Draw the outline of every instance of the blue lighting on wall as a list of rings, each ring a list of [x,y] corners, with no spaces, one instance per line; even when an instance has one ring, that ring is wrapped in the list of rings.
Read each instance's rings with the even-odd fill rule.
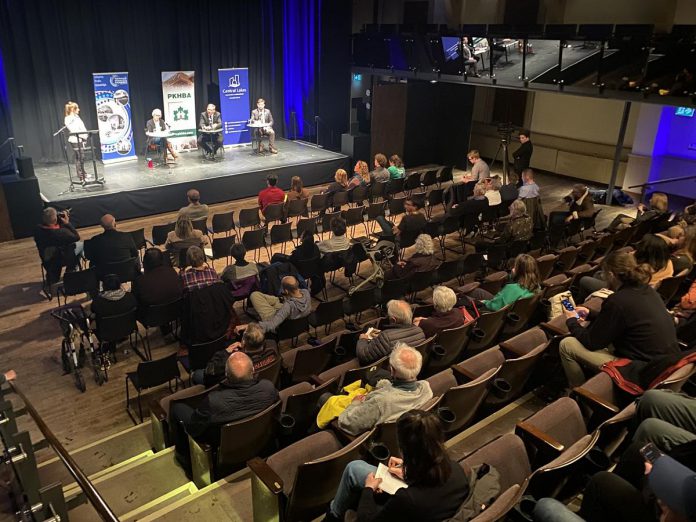
[[[286,128],[290,134],[293,129],[291,114],[295,112],[298,136],[304,136],[304,125],[311,124],[308,119],[313,117],[314,106],[313,99],[315,85],[316,65],[316,51],[319,45],[320,37],[319,30],[320,22],[321,0],[283,0],[283,71],[284,93],[284,113]]]
[[[3,59],[2,49],[0,47],[0,124],[3,128],[0,134],[0,142],[4,141],[3,135],[7,132],[7,136],[11,136],[11,129],[9,105],[9,100],[6,77]]]

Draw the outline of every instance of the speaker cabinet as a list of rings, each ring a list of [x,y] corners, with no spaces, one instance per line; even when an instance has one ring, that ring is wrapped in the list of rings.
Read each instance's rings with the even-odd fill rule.
[[[41,222],[43,204],[40,195],[38,180],[34,177],[26,179],[19,178],[4,180],[2,185],[8,209],[14,237],[17,239],[32,236],[36,225]]]
[[[34,168],[32,158],[27,156],[16,159],[19,176],[24,179],[28,179],[35,178]]]

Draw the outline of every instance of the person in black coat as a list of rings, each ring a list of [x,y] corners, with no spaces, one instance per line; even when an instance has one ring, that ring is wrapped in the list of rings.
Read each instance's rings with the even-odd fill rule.
[[[113,215],[107,214],[101,218],[100,223],[104,232],[92,238],[89,242],[89,249],[85,254],[93,266],[100,268],[109,263],[115,263],[131,259],[138,259],[138,250],[130,233],[125,232],[121,232],[116,229],[116,220]]]
[[[212,428],[218,428],[227,423],[244,419],[259,413],[272,405],[279,400],[278,392],[272,383],[267,380],[257,381],[254,377],[254,366],[251,358],[243,352],[235,352],[228,357],[225,372],[226,378],[220,384],[219,388],[209,393],[196,408],[184,403],[173,404],[170,409],[169,419],[175,430],[175,445],[177,457],[188,467],[189,454],[187,434],[211,444],[218,444],[220,432]]]
[[[335,497],[329,506],[325,520],[329,522],[343,520],[348,509],[357,509],[358,521],[388,521],[401,522],[409,520],[424,522],[434,522],[448,519],[456,514],[469,495],[470,485],[468,474],[463,467],[448,457],[444,444],[444,438],[440,421],[433,413],[420,410],[411,410],[401,415],[397,421],[397,435],[403,458],[391,457],[388,462],[389,473],[409,484],[407,488],[401,488],[384,502],[384,496],[377,493],[383,479],[375,478],[376,467],[359,460],[349,463],[344,472]]]
[[[143,257],[143,263],[144,273],[138,276],[132,283],[132,290],[140,308],[156,305],[160,305],[172,302],[183,296],[183,285],[181,279],[175,269],[165,262],[165,254],[157,248],[148,248]]]
[[[521,144],[519,148],[512,154],[513,156],[514,164],[513,162],[514,169],[518,176],[518,187],[522,186],[522,178],[521,174],[523,170],[530,167],[531,156],[533,152],[533,146],[530,140],[530,132],[524,129],[519,131],[519,140]]]
[[[102,283],[104,289],[98,296],[94,298],[91,304],[91,312],[96,316],[97,320],[102,317],[108,317],[121,315],[137,308],[137,302],[133,295],[122,288],[118,276],[112,274],[104,276]]]
[[[48,207],[43,211],[42,224],[37,227],[34,233],[34,239],[45,270],[47,274],[47,285],[59,282],[63,266],[71,268],[77,265],[78,259],[82,249],[82,243],[78,243],[80,239],[79,234],[69,220],[69,214],[65,211],[58,213],[54,207]]]

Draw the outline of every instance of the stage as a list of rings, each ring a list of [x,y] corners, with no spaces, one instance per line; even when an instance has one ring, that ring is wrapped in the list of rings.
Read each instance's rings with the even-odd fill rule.
[[[119,219],[128,219],[176,210],[186,204],[186,191],[191,188],[199,189],[203,203],[215,203],[252,196],[265,187],[265,176],[271,173],[278,175],[280,187],[287,191],[292,176],[300,175],[307,187],[332,181],[336,168],[349,170],[348,157],[304,142],[277,139],[278,154],[253,155],[250,146],[227,147],[224,158],[215,162],[204,159],[198,150],[180,154],[176,164],[149,169],[145,158],[106,166],[98,163],[98,175],[105,177],[105,184],[83,187],[76,183],[73,193],[69,191],[68,171],[65,164],[36,165],[35,172],[43,199],[58,206],[71,207],[74,224],[79,227],[97,224],[104,213],[112,213]],[[91,163],[85,163],[85,168],[90,173]]]

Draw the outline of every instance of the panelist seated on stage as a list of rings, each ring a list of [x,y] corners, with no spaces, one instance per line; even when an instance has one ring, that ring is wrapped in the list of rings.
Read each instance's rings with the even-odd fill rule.
[[[257,102],[257,108],[252,111],[250,121],[255,124],[262,123],[267,125],[259,128],[254,128],[254,133],[259,142],[258,148],[259,152],[263,152],[263,146],[260,140],[261,136],[268,136],[269,140],[269,148],[271,153],[275,154],[278,152],[275,146],[275,133],[273,129],[274,120],[271,111],[265,108],[265,100],[261,97]]]
[[[205,154],[213,158],[223,143],[222,132],[222,124],[220,112],[216,111],[216,106],[213,104],[208,104],[206,111],[201,114],[199,120],[199,129],[206,132],[201,132],[198,138],[198,144],[203,149]]]
[[[146,124],[146,130],[148,134],[148,146],[160,146],[161,148],[164,160],[166,161],[167,150],[171,153],[172,158],[176,160],[178,156],[174,150],[171,143],[166,137],[156,137],[150,134],[162,133],[166,133],[168,129],[167,126],[162,118],[162,113],[160,109],[154,109],[152,112],[152,119],[148,120]]]

